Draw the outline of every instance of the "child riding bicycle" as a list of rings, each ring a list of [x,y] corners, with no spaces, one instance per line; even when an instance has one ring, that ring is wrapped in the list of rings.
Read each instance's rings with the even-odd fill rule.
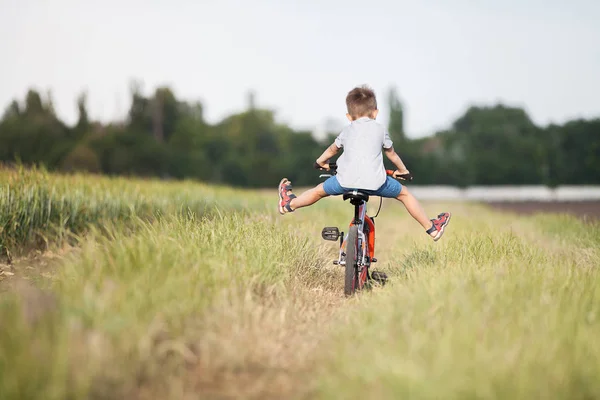
[[[376,121],[378,111],[376,98],[372,89],[364,86],[352,89],[346,97],[347,115],[350,123],[315,162],[324,169],[329,169],[328,160],[335,155],[343,148],[343,152],[337,161],[337,175],[332,176],[323,183],[297,196],[293,194],[291,182],[286,178],[281,179],[278,190],[279,198],[278,208],[282,215],[313,204],[326,196],[336,196],[352,190],[359,190],[368,194],[388,198],[394,198],[402,202],[411,216],[418,221],[435,242],[440,239],[451,218],[451,214],[446,212],[440,213],[436,219],[429,219],[420,204],[404,185],[386,174],[381,149],[397,169],[392,176],[402,179],[410,173],[394,149],[393,144],[385,127]]]

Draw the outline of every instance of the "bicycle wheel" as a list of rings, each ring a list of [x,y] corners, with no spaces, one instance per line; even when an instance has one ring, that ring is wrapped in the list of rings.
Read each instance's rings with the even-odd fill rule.
[[[351,296],[357,288],[358,282],[358,270],[357,266],[358,244],[358,226],[351,226],[348,235],[346,242],[346,246],[345,282],[344,292],[346,296]]]

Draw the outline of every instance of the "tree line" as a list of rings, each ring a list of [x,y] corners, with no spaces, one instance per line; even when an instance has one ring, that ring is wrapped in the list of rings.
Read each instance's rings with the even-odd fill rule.
[[[319,141],[308,131],[299,131],[277,122],[273,110],[257,108],[252,100],[245,111],[228,116],[214,125],[204,119],[202,104],[179,100],[169,87],[157,87],[151,96],[144,96],[138,86],[133,86],[129,111],[125,120],[102,124],[89,118],[84,94],[77,99],[78,122],[70,127],[57,117],[51,98],[31,89],[22,101],[14,100],[7,107],[0,121],[0,163],[44,166],[51,171],[83,171],[105,174],[197,180],[240,187],[274,187],[284,175],[297,185],[313,185],[319,181],[312,163],[339,132],[328,132],[327,139]],[[425,138],[409,139],[405,133],[403,105],[393,87],[388,92],[389,124],[388,128],[396,149],[415,177],[415,184],[457,185],[463,187],[472,185],[537,184],[552,186],[567,184],[600,184],[600,118],[572,120],[561,125],[536,126],[524,110],[500,104],[488,106],[472,106],[448,128]]]

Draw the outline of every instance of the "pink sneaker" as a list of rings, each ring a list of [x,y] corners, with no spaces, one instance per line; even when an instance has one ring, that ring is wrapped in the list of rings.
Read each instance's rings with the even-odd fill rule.
[[[451,217],[450,213],[445,212],[438,215],[438,219],[432,219],[432,227],[425,232],[431,236],[431,232],[437,232],[435,236],[432,236],[434,241],[438,241],[444,233],[444,231],[449,222]]]
[[[288,212],[293,212],[294,210],[290,208],[290,203],[292,199],[297,197],[292,193],[292,187],[291,183],[287,178],[283,178],[280,182],[278,189],[279,201],[278,206],[280,214],[284,214]]]

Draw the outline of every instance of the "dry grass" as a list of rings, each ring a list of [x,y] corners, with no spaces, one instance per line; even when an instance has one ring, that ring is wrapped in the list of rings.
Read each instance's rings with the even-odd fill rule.
[[[600,225],[585,225],[573,218],[546,216],[516,220],[492,213],[480,207],[453,207],[454,217],[450,236],[436,247],[415,245],[398,251],[398,261],[389,269],[396,272],[391,287],[365,300],[358,310],[343,315],[338,322],[342,329],[333,336],[321,362],[319,394],[320,398],[575,398],[597,398],[600,394],[597,377],[600,373],[600,347],[596,339],[600,310],[599,262],[600,258]]]

